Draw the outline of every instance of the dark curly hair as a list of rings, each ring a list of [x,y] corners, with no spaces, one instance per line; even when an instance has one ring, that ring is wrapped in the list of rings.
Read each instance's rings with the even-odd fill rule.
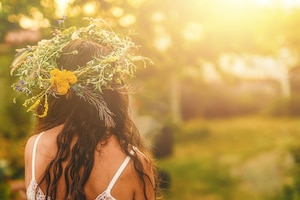
[[[48,165],[39,183],[46,185],[45,195],[56,200],[58,180],[63,176],[66,184],[66,188],[65,199],[85,200],[86,196],[84,192],[84,187],[89,177],[94,164],[94,153],[96,148],[100,141],[104,141],[112,134],[116,136],[123,150],[133,159],[135,168],[143,185],[145,199],[148,199],[146,193],[146,181],[150,181],[155,191],[155,184],[145,172],[142,162],[136,155],[130,154],[129,145],[135,146],[143,152],[148,152],[140,139],[140,135],[134,123],[131,119],[128,113],[129,100],[127,95],[114,90],[104,89],[102,95],[108,107],[113,112],[114,127],[108,128],[105,125],[104,120],[99,117],[99,114],[95,107],[70,91],[68,95],[56,97],[48,96],[49,110],[46,118],[37,118],[37,132],[41,132],[62,124],[64,124],[63,128],[58,136],[56,141],[58,149],[56,156]],[[76,40],[70,42],[63,50],[63,54],[57,61],[59,67],[69,70],[73,70],[80,66],[84,66],[87,62],[91,60],[96,53],[106,54],[111,51],[109,47],[103,46],[95,42],[86,40]],[[64,170],[61,164],[69,158],[70,158]],[[37,110],[38,114],[43,112],[43,106],[39,106]],[[79,51],[77,55],[67,54],[75,50]],[[75,137],[77,138],[75,144],[70,145]]]

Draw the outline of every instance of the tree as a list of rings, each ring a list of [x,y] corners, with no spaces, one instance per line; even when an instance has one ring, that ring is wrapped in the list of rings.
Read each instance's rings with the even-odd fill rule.
[[[100,17],[109,22],[114,30],[125,35],[130,28],[139,33],[133,39],[142,46],[141,51],[155,62],[155,66],[140,72],[141,80],[146,80],[150,90],[155,90],[157,97],[160,102],[158,106],[164,115],[172,110],[167,105],[176,105],[174,110],[180,110],[179,95],[178,91],[169,87],[170,83],[176,86],[180,86],[180,81],[190,68],[197,69],[203,67],[203,63],[209,62],[214,64],[221,74],[225,74],[219,68],[219,60],[222,55],[228,53],[239,56],[245,54],[275,57],[280,55],[280,51],[284,48],[292,52],[299,52],[299,38],[300,28],[294,25],[299,24],[300,16],[299,8],[293,8],[287,9],[274,4],[273,8],[257,6],[256,1],[214,0],[166,0],[162,1],[156,0],[122,0],[115,1],[97,0],[75,0],[68,3],[65,12],[56,13],[58,8],[54,2],[49,0],[37,1],[2,1],[2,20],[13,26],[7,27],[18,27],[19,12],[34,19],[34,10],[38,10],[54,27],[58,23],[55,21],[65,14],[67,18],[67,26],[76,25],[83,16]],[[175,96],[169,104],[170,93]],[[199,73],[199,79],[204,78]],[[147,102],[147,96],[142,100]],[[152,103],[148,101],[148,106]]]

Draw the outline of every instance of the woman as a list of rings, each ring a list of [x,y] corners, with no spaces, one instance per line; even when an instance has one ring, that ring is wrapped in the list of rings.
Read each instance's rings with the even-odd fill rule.
[[[58,33],[50,40],[40,42],[36,47],[32,47],[21,52],[12,65],[12,73],[20,77],[20,82],[13,86],[19,91],[31,95],[30,99],[25,101],[24,105],[32,104],[28,110],[35,110],[37,118],[36,134],[28,139],[25,149],[25,181],[28,199],[52,199],[63,200],[67,199],[90,200],[118,199],[127,200],[151,200],[155,199],[155,176],[153,165],[142,142],[138,131],[129,116],[128,109],[128,89],[124,75],[128,77],[129,67],[133,66],[131,61],[137,60],[128,55],[134,45],[128,48],[128,40],[122,39],[112,32],[104,30],[100,27],[98,21],[90,19],[89,26],[76,30],[70,29]],[[25,70],[30,71],[24,75]]]

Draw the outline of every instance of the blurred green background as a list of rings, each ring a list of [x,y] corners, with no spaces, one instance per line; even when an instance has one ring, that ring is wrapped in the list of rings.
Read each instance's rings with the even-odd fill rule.
[[[18,98],[17,103],[13,104],[13,98],[17,96],[10,86],[14,79],[9,75],[11,63],[16,49],[36,44],[39,39],[51,37],[51,33],[58,25],[57,21],[66,16],[66,26],[78,26],[84,24],[83,17],[99,17],[105,19],[115,31],[123,35],[134,32],[133,41],[141,46],[140,53],[152,59],[155,64],[139,68],[135,83],[141,90],[133,96],[132,112],[139,128],[149,142],[149,146],[154,146],[162,153],[157,156],[157,163],[161,171],[167,172],[169,182],[164,184],[163,199],[172,200],[182,199],[221,200],[300,200],[300,44],[300,0],[110,0],[1,0],[0,5],[0,173],[0,199],[22,199],[22,195],[16,192],[24,175],[23,151],[26,140],[30,135],[33,127],[34,119],[22,106],[22,97]]]

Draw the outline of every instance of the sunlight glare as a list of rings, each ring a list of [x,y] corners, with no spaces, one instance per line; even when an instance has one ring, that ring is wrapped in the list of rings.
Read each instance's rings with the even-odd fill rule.
[[[110,11],[114,17],[120,17],[124,14],[124,10],[120,7],[115,6],[111,8]]]
[[[20,20],[20,25],[22,28],[27,29],[33,26],[34,23],[33,20],[27,17],[23,16]]]
[[[203,36],[202,32],[202,28],[200,24],[196,22],[188,22],[185,26],[184,30],[183,28],[183,34],[182,32],[184,39],[185,39],[189,41],[196,41],[200,40]]]
[[[300,0],[256,0],[254,1],[258,4],[256,5],[262,6],[266,6],[279,5],[285,8],[298,7],[300,7]]]
[[[72,3],[75,0],[55,0],[56,8],[56,13],[55,13],[57,17],[61,17],[65,15],[66,15],[67,10],[68,6],[68,4]]]
[[[38,20],[42,20],[44,17],[42,13],[36,8],[32,7],[34,8],[30,8],[32,9],[30,10],[32,15],[34,19]]]
[[[223,79],[220,76],[220,75],[217,71],[215,66],[212,63],[208,62],[204,62],[202,65],[202,69],[203,77],[206,82],[219,82]]]
[[[19,21],[21,27],[25,29],[36,30],[38,30],[40,28],[44,28],[49,27],[50,23],[49,20],[44,18],[40,19],[33,19],[26,16],[22,16]]]
[[[126,27],[127,27],[134,24],[136,22],[136,18],[135,16],[131,14],[128,14],[126,15],[121,18],[120,17],[119,23],[121,26]]]
[[[162,22],[165,18],[165,13],[164,13],[161,11],[155,11],[151,16],[151,20],[156,23],[158,23]]]
[[[260,6],[270,6],[272,4],[272,0],[256,0],[256,3]]]
[[[300,0],[282,0],[282,3],[284,7],[299,7],[300,5]]]
[[[36,8],[34,7],[33,6],[30,10],[30,11],[32,18],[29,17],[24,15],[13,16],[13,14],[10,18],[9,16],[10,20],[18,20],[20,25],[22,28],[27,29],[36,30],[40,28],[45,28],[50,26],[50,23],[48,19],[44,18],[43,14]]]
[[[96,10],[96,6],[95,3],[91,2],[89,2],[85,4],[83,8],[83,10],[84,14],[88,15],[92,15],[95,14]]]
[[[166,34],[163,34],[161,35],[155,39],[154,44],[156,48],[160,51],[164,51],[168,49],[171,44],[171,40],[170,36]]]
[[[128,2],[131,6],[136,8],[140,7],[140,5],[146,0],[127,0]]]
[[[154,46],[155,46],[157,50],[161,51],[165,51],[172,45],[172,41],[170,36],[161,25],[157,25],[155,29],[155,33]]]
[[[82,8],[78,5],[74,5],[76,6],[72,6],[72,9],[69,9],[68,12],[68,16],[79,16],[81,14]]]

